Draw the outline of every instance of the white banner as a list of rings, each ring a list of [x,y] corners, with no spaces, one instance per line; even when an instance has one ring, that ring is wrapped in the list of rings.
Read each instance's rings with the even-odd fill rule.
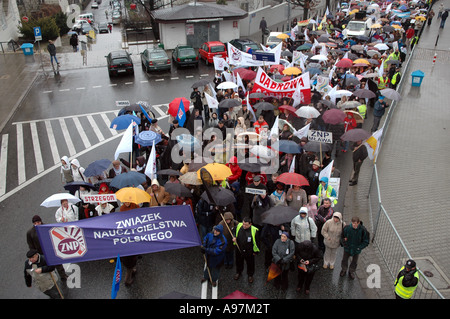
[[[280,64],[281,50],[281,43],[272,49],[266,52],[270,53],[274,53],[274,57],[275,61],[273,62],[254,60],[252,54],[241,51],[232,45],[233,44],[228,43],[228,62],[230,65],[241,66],[259,66],[276,64]]]
[[[115,202],[117,201],[116,196],[115,194],[97,194],[93,195],[81,195],[81,199],[86,203],[94,203],[111,202]]]

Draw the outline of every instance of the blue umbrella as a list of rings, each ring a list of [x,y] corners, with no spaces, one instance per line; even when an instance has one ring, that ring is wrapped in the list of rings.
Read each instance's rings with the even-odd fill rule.
[[[161,135],[153,131],[143,131],[139,133],[139,134],[135,139],[135,143],[145,147],[146,146],[152,146],[154,140],[155,144],[156,144],[162,141]]]
[[[201,144],[198,140],[198,139],[191,135],[185,134],[181,134],[176,137],[178,144],[183,148],[191,148],[195,149],[197,148],[201,148]]]
[[[131,171],[129,172],[120,174],[116,176],[112,179],[110,183],[110,187],[115,187],[113,188],[120,189],[126,187],[136,187],[145,182],[146,182],[146,175],[143,174],[135,171]]]
[[[310,77],[314,76],[316,74],[322,74],[322,71],[318,68],[309,68],[304,72],[308,72],[310,73]]]
[[[148,120],[150,123],[152,120],[152,119],[149,115],[144,107],[140,104],[139,105],[140,107],[142,112]]]
[[[297,154],[301,153],[302,149],[301,149],[300,145],[293,141],[289,140],[280,140],[278,141],[271,146],[275,149],[276,149],[281,152],[286,153],[293,154]]]
[[[111,162],[110,160],[106,159],[102,159],[94,162],[88,165],[84,172],[84,175],[88,177],[92,176],[96,176],[100,175],[110,166]]]
[[[140,119],[136,116],[128,114],[124,114],[126,115],[121,115],[112,120],[110,128],[117,130],[120,130],[127,129],[132,122],[136,122],[134,123],[139,124],[141,123]]]

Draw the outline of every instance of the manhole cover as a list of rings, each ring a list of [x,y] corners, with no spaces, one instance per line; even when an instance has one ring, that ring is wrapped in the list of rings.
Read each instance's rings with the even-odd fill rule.
[[[433,273],[431,271],[427,271],[427,270],[423,272],[425,276],[429,277],[433,277]]]
[[[419,257],[413,258],[416,262],[417,266],[422,272],[435,287],[438,291],[449,289],[450,283],[448,278],[437,265],[431,257],[427,256],[428,257]]]

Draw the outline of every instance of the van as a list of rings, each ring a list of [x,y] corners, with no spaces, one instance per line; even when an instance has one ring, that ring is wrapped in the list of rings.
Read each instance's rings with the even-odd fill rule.
[[[84,14],[80,14],[78,19],[81,20],[91,20],[89,21],[94,22],[94,15],[91,13],[86,13]]]
[[[372,18],[368,18],[364,20],[351,20],[348,24],[343,31],[344,38],[347,38],[359,36],[365,36],[369,37],[372,31],[371,26],[373,22]]]
[[[266,41],[266,46],[270,47],[274,47],[283,41],[282,40],[282,39],[277,38],[278,35],[282,34],[282,32],[270,32],[270,33]]]

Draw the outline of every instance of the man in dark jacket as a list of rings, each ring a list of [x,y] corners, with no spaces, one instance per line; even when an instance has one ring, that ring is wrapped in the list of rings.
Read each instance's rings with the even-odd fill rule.
[[[367,149],[362,142],[363,141],[358,141],[357,140],[355,149],[353,151],[353,170],[350,181],[349,182],[349,186],[353,186],[357,184],[360,170],[362,164],[365,159],[367,158],[368,154]]]
[[[53,59],[55,60],[59,68],[60,64],[56,57],[56,48],[52,40],[49,40],[49,42],[47,48],[48,51],[50,55],[51,59],[51,63],[53,64]]]
[[[202,282],[210,280],[213,287],[215,287],[220,274],[220,268],[223,264],[227,245],[227,241],[223,233],[223,226],[219,224],[214,227],[212,233],[208,233],[203,240],[203,244],[201,248],[202,253],[205,254],[206,258],[207,266],[204,272],[204,275],[202,279]]]
[[[359,218],[359,217],[354,216],[351,221],[351,225],[347,225],[343,230],[342,235],[342,241],[344,248],[344,252],[341,264],[341,269],[340,276],[343,277],[348,270],[350,279],[354,280],[359,255],[363,249],[369,245],[370,237],[368,232],[364,226]],[[349,268],[348,262],[350,257],[353,257]]]
[[[385,111],[388,106],[386,102],[384,100],[384,96],[380,95],[375,103],[373,113],[374,118],[373,121],[373,125],[371,131],[372,133],[376,131],[378,129],[381,119],[385,113]]]
[[[247,264],[247,268],[248,282],[253,284],[253,277],[255,270],[255,255],[260,252],[259,244],[260,246],[260,240],[259,229],[252,225],[251,219],[248,217],[244,217],[243,221],[236,226],[235,235],[233,239],[233,244],[237,246],[236,253],[236,273],[234,277],[235,280],[239,279],[241,275],[244,268],[244,260]]]

